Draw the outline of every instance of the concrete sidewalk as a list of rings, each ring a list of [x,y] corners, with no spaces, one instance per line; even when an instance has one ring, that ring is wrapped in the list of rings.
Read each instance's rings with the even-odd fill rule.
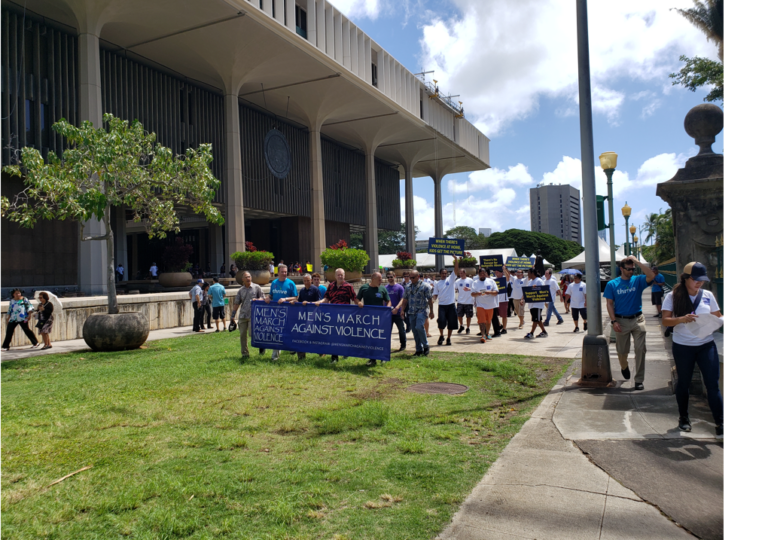
[[[613,344],[610,348],[613,378],[618,378],[616,388],[595,389],[576,386],[582,364],[578,358],[499,457],[439,537],[443,540],[562,539],[598,538],[634,539],[723,538],[723,445],[715,439],[714,425],[705,400],[691,396],[690,411],[694,431],[684,434],[677,430],[677,405],[668,385],[673,361],[658,318],[649,317],[656,313],[647,293],[644,298],[647,332],[646,374],[643,391],[635,391],[633,379],[624,382]],[[633,355],[630,355],[630,369],[634,373]]]

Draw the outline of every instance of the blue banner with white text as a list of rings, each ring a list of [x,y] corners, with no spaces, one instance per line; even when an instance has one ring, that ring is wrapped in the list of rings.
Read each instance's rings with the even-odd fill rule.
[[[309,353],[356,357],[386,361],[390,360],[392,316],[391,308],[375,306],[340,305],[336,304],[307,305],[254,301],[251,308],[252,347]]]

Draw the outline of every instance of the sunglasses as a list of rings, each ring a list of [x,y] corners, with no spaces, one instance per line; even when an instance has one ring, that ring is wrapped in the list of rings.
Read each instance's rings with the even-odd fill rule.
[[[419,276],[410,276],[410,279],[418,279]]]
[[[634,271],[635,269],[635,267],[633,266],[631,267],[624,267],[625,270],[630,271]]]

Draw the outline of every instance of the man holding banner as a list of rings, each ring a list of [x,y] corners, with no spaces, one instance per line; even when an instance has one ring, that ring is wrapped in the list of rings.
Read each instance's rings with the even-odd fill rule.
[[[463,267],[460,271],[460,278],[456,282],[456,288],[458,292],[458,301],[457,312],[460,326],[458,332],[460,333],[464,330],[463,321],[464,316],[466,316],[467,324],[465,333],[469,334],[471,321],[474,314],[474,301],[471,295],[472,290],[473,280],[467,277],[466,271]]]
[[[345,270],[338,267],[335,271],[336,280],[330,284],[324,297],[319,301],[314,304],[318,306],[323,303],[346,305],[353,303],[359,307],[363,307],[363,303],[358,300],[353,287],[345,279]],[[331,360],[332,363],[338,362],[338,355],[332,355]]]
[[[437,297],[438,305],[438,327],[440,334],[437,345],[442,345],[444,341],[443,331],[447,325],[448,331],[446,345],[451,346],[451,337],[453,330],[459,329],[458,318],[455,303],[455,284],[458,272],[458,258],[453,254],[454,266],[453,272],[448,277],[446,269],[441,269],[440,274],[440,280],[435,285],[433,291],[433,300]]]
[[[248,335],[251,331],[251,302],[258,300],[263,300],[264,296],[260,286],[252,283],[252,276],[247,270],[242,277],[243,285],[238,291],[234,299],[231,317],[231,324],[234,324],[237,312],[240,311],[238,323],[240,338],[242,359],[247,359],[250,355],[248,345]],[[259,348],[259,354],[263,354],[266,352],[264,348]],[[231,325],[230,331],[234,329]]]
[[[278,279],[271,282],[269,295],[267,295],[266,302],[269,303],[273,300],[277,301],[279,304],[293,300],[298,297],[298,292],[294,282],[287,279],[288,269],[284,263],[278,266]],[[273,349],[271,360],[275,361],[279,359],[280,350]]]
[[[384,306],[391,307],[391,301],[388,292],[385,287],[381,285],[382,281],[382,276],[380,272],[374,272],[371,277],[370,283],[362,286],[357,295],[357,300],[362,301],[365,306]],[[376,366],[376,359],[369,359],[367,366]]]

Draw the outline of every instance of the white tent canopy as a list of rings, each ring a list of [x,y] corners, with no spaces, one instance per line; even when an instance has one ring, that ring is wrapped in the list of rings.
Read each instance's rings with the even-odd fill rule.
[[[510,249],[497,249],[475,250],[469,250],[472,256],[479,260],[480,256],[495,255],[502,254],[504,261],[508,257],[516,257],[518,256],[514,248]],[[426,268],[434,268],[436,265],[436,257],[434,254],[422,253],[415,254],[417,263],[417,267]],[[393,268],[392,262],[398,257],[394,254],[386,255],[379,254],[379,266],[386,268]],[[443,255],[445,268],[451,268],[453,265],[453,260],[451,256],[447,255]]]
[[[610,248],[606,241],[601,238],[598,238],[599,252],[599,260],[600,264],[610,264],[611,256]],[[576,268],[584,270],[585,266],[585,252],[583,252],[571,259],[562,263],[562,269],[571,268]],[[625,257],[624,252],[624,247],[620,245],[615,254],[615,259],[617,262],[621,260]],[[643,264],[648,264],[641,254],[638,258]]]

